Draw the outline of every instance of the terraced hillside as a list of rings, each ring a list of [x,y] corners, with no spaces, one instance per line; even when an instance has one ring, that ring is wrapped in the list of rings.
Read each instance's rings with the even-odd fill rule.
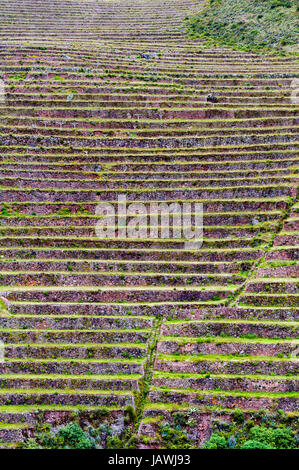
[[[296,381],[298,372],[296,315],[298,311],[298,229],[297,174],[298,120],[292,92],[298,65],[293,57],[264,56],[239,52],[223,47],[205,47],[204,42],[188,40],[183,31],[182,20],[200,10],[204,3],[191,0],[65,0],[2,0],[0,7],[0,74],[5,87],[0,104],[0,125],[1,291],[2,301],[0,338],[5,344],[5,361],[0,364],[0,439],[2,447],[14,445],[34,423],[36,410],[44,410],[45,421],[63,420],[78,408],[92,410],[106,405],[117,418],[129,403],[137,408],[139,435],[147,435],[147,446],[154,445],[158,423],[176,410],[198,409],[198,424],[192,434],[198,446],[208,437],[215,413],[228,419],[236,407],[249,411],[280,409],[295,417],[297,408]],[[98,201],[116,202],[119,194],[126,194],[129,202],[203,202],[204,211],[204,241],[200,250],[184,249],[184,239],[147,239],[100,240],[95,234]],[[218,102],[206,101],[211,92]]]

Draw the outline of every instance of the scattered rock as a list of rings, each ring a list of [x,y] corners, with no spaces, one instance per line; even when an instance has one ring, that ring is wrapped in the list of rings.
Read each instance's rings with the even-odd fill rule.
[[[207,97],[207,102],[217,103],[218,101],[218,99],[214,94],[210,93]]]
[[[158,54],[154,52],[152,53],[141,53],[140,55],[141,57],[146,59],[149,60],[153,59],[158,57]]]
[[[111,427],[113,432],[118,433],[120,433],[124,428],[124,423],[123,416],[119,416],[112,425]]]

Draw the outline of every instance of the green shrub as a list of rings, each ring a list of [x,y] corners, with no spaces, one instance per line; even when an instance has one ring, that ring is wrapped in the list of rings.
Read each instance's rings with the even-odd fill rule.
[[[295,437],[294,433],[291,429],[287,427],[281,428],[274,428],[270,427],[268,428],[264,426],[254,426],[249,430],[249,435],[253,440],[261,442],[266,444],[273,448],[280,449],[290,449],[295,447],[296,443],[294,437]]]
[[[90,449],[95,447],[89,435],[80,427],[78,423],[69,423],[64,426],[62,426],[55,431],[52,430],[48,424],[43,426],[37,433],[34,439],[32,438],[25,442],[23,447],[27,449],[35,449],[39,448],[54,449]]]
[[[271,449],[272,447],[268,445],[268,444],[253,440],[248,440],[250,441],[246,441],[242,446],[241,449]]]
[[[233,415],[233,421],[225,426],[219,421],[214,421],[214,431],[209,440],[204,443],[203,448],[210,449],[222,449],[226,448],[247,449],[292,449],[297,448],[298,443],[295,431],[289,426],[285,425],[287,418],[284,413],[277,412],[275,415],[263,414],[260,426],[255,424],[253,419],[245,420],[244,413],[240,410],[236,409]]]
[[[170,449],[190,449],[194,447],[194,444],[191,439],[188,438],[186,430],[182,429],[180,425],[172,425],[169,423],[160,424],[160,435],[162,442],[163,447]]]
[[[244,412],[240,409],[235,409],[234,413],[233,414],[233,419],[236,423],[240,424],[244,422],[245,420]]]
[[[132,434],[134,426],[126,426],[125,417],[130,424],[136,422],[136,415],[133,407],[129,406],[124,411],[124,424],[116,427],[112,426],[111,413],[109,409],[105,408],[100,408],[90,413],[85,410],[79,410],[71,414],[68,423],[59,426],[51,427],[49,423],[44,423],[43,412],[36,416],[36,420],[35,435],[18,444],[18,448],[33,449],[101,449],[106,448],[110,449],[129,448],[135,448],[137,444],[136,434]]]
[[[131,424],[136,422],[137,418],[135,410],[132,405],[128,405],[125,409],[124,411],[125,413],[125,423],[127,424]]]
[[[228,444],[226,439],[222,436],[216,433],[213,433],[210,438],[205,444],[204,442],[203,448],[208,449],[223,449],[228,448]]]
[[[59,440],[63,444],[63,448],[82,449],[91,449],[93,446],[92,442],[88,436],[77,423],[70,423],[61,428],[56,435],[58,442]]]

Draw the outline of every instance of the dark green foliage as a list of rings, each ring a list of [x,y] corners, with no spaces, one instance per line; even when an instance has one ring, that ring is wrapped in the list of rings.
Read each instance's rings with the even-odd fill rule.
[[[242,410],[238,409],[236,409],[233,414],[233,419],[236,423],[240,424],[244,422],[245,418],[244,413]]]
[[[54,441],[56,437],[56,440],[62,444],[62,447],[73,448],[85,449],[89,449],[93,447],[93,444],[87,433],[84,432],[80,426],[76,423],[69,423],[64,427],[60,429],[53,439]]]
[[[209,441],[204,444],[203,448],[210,449],[223,449],[228,448],[227,440],[225,438],[219,434],[215,433],[214,432],[211,436]]]
[[[261,426],[255,426],[250,429],[249,435],[252,439],[269,445],[273,448],[280,449],[290,449],[296,447],[295,433],[288,427],[277,428]]]
[[[136,422],[137,418],[135,410],[133,407],[133,406],[130,405],[126,407],[124,411],[125,415],[124,420],[126,425],[127,424],[132,424]]]
[[[241,448],[244,449],[272,449],[270,448],[272,447],[267,444],[258,441],[252,440],[248,440],[250,441],[246,441]]]
[[[128,423],[124,418],[124,425],[113,426],[109,410],[104,408],[96,410],[91,413],[80,411],[73,413],[70,417],[70,422],[59,426],[51,427],[49,423],[44,424],[43,419],[43,415],[37,416],[37,420],[34,438],[30,437],[23,442],[19,443],[18,447],[29,449],[101,449],[106,448],[110,449],[131,448],[135,448],[137,442],[136,435],[132,434],[134,428],[128,424],[136,421],[136,415],[133,407],[127,407],[124,412],[125,418],[128,417]]]
[[[164,423],[160,425],[160,431],[161,441],[162,447],[169,449],[189,449],[194,448],[194,444],[191,439],[188,438],[186,430],[182,429],[181,425],[172,425],[169,423]]]
[[[31,449],[38,449],[36,448],[45,449],[87,449],[96,448],[96,443],[92,437],[80,427],[78,423],[69,423],[62,427],[61,427],[56,431],[52,431],[49,424],[43,426],[37,430],[37,433],[34,439],[30,439],[24,444],[24,448]]]
[[[186,426],[187,420],[188,418],[186,414],[181,412],[175,412],[172,417],[173,417],[174,424],[177,426]]]
[[[235,410],[233,417],[233,421],[225,428],[222,423],[216,422],[214,427],[215,429],[210,438],[203,446],[203,448],[210,449],[291,449],[297,448],[298,444],[295,431],[290,426],[286,426],[287,419],[283,414],[278,412],[275,416],[264,415],[260,425],[255,425],[254,420],[245,420],[244,413],[240,410]]]

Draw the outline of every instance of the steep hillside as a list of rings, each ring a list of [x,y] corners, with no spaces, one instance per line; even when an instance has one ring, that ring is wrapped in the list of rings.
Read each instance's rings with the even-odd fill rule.
[[[195,37],[202,36],[219,42],[228,45],[235,46],[244,50],[268,50],[282,54],[286,51],[298,51],[299,33],[299,16],[298,3],[294,0],[210,0],[202,13],[188,19],[187,24],[190,36]]]

